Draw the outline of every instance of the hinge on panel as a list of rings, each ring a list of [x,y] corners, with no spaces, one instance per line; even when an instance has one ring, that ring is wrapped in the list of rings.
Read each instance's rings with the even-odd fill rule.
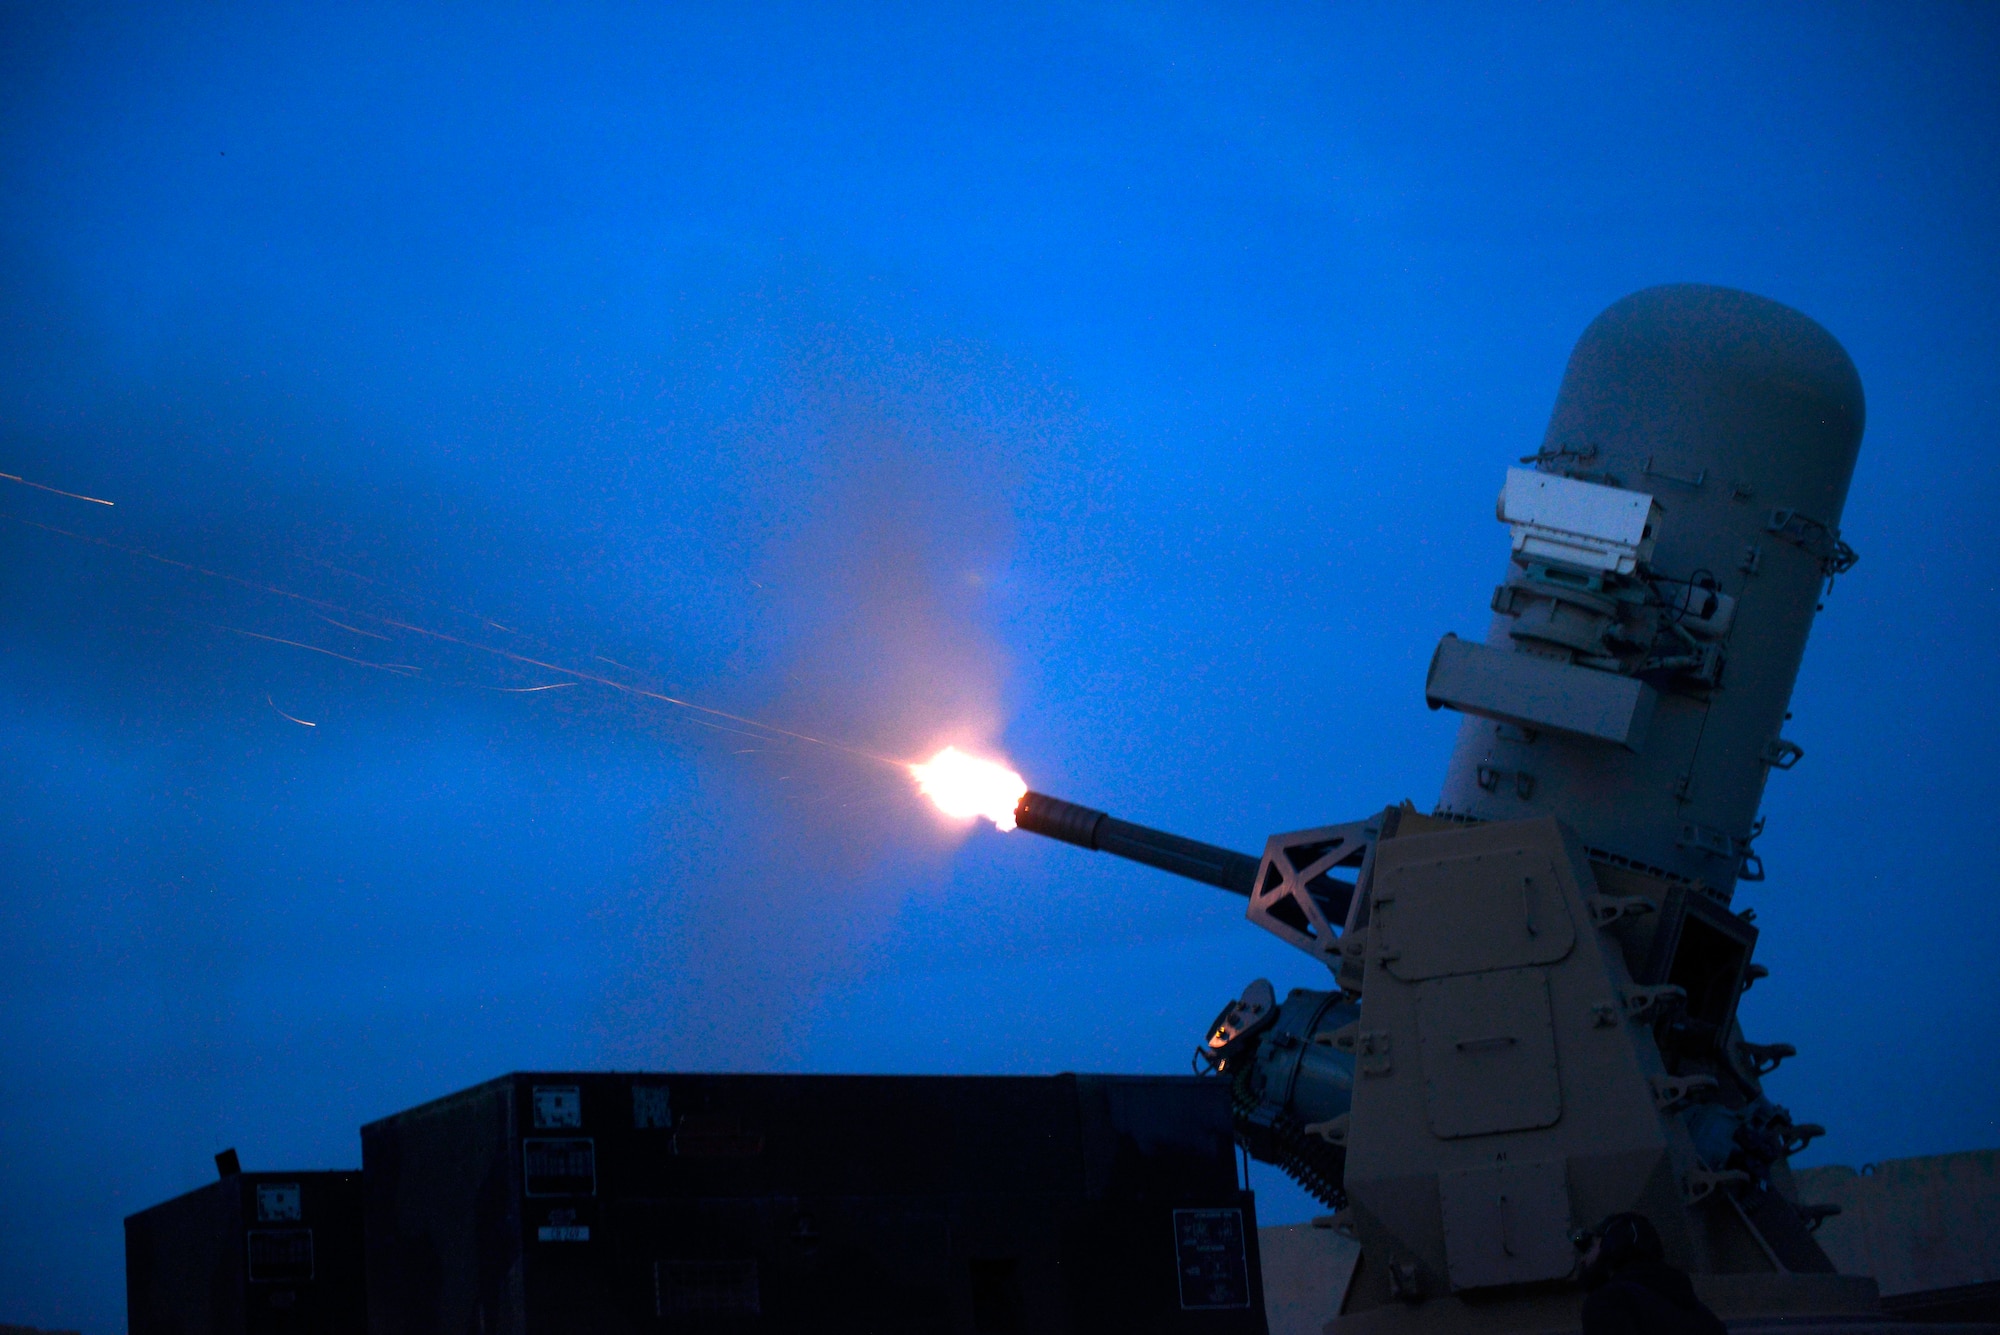
[[[1643,1021],[1654,1017],[1668,1008],[1684,1004],[1687,997],[1687,990],[1679,985],[1664,984],[1653,986],[1636,986],[1623,989],[1621,999],[1627,1019]]]
[[[1738,875],[1740,880],[1753,883],[1764,881],[1766,873],[1760,857],[1753,849],[1752,844],[1762,833],[1765,827],[1765,817],[1759,816],[1754,822],[1748,834],[1739,844],[1739,860]]]
[[[1826,1129],[1822,1125],[1810,1123],[1789,1125],[1782,1132],[1785,1147],[1784,1152],[1787,1157],[1800,1153],[1811,1141],[1825,1135]]]
[[[1580,446],[1565,445],[1554,448],[1543,448],[1533,455],[1520,457],[1519,463],[1534,465],[1538,470],[1581,481],[1597,482],[1610,486],[1619,486],[1619,481],[1607,472],[1586,470],[1583,465],[1600,454],[1596,445],[1587,443]]]
[[[1534,775],[1524,771],[1506,771],[1487,764],[1482,764],[1476,767],[1476,780],[1481,789],[1490,792],[1497,791],[1502,781],[1511,774],[1513,793],[1523,801],[1531,799],[1535,784]]]
[[[1621,896],[1596,893],[1586,896],[1586,905],[1593,920],[1598,927],[1607,928],[1627,918],[1642,916],[1655,911],[1655,905],[1643,896]]]
[[[1716,1077],[1704,1075],[1670,1076],[1657,1075],[1651,1078],[1651,1085],[1656,1108],[1662,1112],[1670,1111],[1696,1099],[1700,1098],[1720,1087]]]
[[[1759,1044],[1743,1041],[1738,1045],[1758,1076],[1762,1077],[1776,1070],[1782,1061],[1797,1054],[1796,1046],[1787,1043]]]
[[[1842,540],[1838,531],[1821,521],[1792,509],[1779,508],[1771,510],[1765,525],[1767,531],[1782,539],[1799,547],[1818,560],[1823,576],[1829,581],[1851,569],[1858,561],[1858,555],[1851,546]]]
[[[1386,1030],[1369,1030],[1358,1033],[1356,1048],[1359,1068],[1364,1075],[1386,1075],[1393,1069],[1391,1051],[1391,1033]]]
[[[1646,476],[1674,482],[1697,489],[1704,485],[1706,478],[1706,468],[1701,469],[1693,478],[1680,476],[1653,468],[1653,456],[1649,455],[1641,472]]]
[[[1776,738],[1766,744],[1762,752],[1761,759],[1764,764],[1775,770],[1788,770],[1795,766],[1805,753],[1802,747],[1786,739]]]
[[[1350,1114],[1344,1113],[1330,1120],[1309,1124],[1303,1127],[1304,1134],[1315,1136],[1334,1146],[1344,1147],[1347,1143],[1350,1121]]]
[[[1719,1170],[1696,1169],[1687,1174],[1682,1183],[1683,1202],[1691,1206],[1701,1204],[1710,1199],[1722,1188],[1748,1184],[1752,1181],[1749,1173],[1739,1170]]]
[[[1691,822],[1682,824],[1680,837],[1677,841],[1679,846],[1695,850],[1712,856],[1727,857],[1736,853],[1736,842],[1726,832]]]
[[[1532,455],[1520,457],[1519,462],[1525,464],[1541,464],[1566,459],[1582,462],[1597,457],[1598,449],[1595,444],[1587,443],[1580,445],[1563,445],[1552,449],[1544,447]]]
[[[1314,1044],[1333,1048],[1344,1053],[1353,1054],[1357,1049],[1361,1023],[1357,1020],[1331,1031],[1324,1031],[1314,1034],[1311,1040]]]

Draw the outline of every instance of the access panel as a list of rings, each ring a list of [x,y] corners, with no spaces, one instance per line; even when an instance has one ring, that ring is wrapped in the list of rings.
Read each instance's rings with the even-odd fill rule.
[[[1527,968],[1427,981],[1418,987],[1418,1024],[1430,1126],[1435,1135],[1448,1139],[1552,1126],[1562,1115],[1561,1091],[1547,977],[1542,969]]]

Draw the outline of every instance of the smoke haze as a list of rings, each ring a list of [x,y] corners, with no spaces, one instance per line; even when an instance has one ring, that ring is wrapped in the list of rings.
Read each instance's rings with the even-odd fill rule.
[[[1571,341],[1609,301],[1663,280],[1735,284],[1804,309],[1848,346],[1867,385],[1871,418],[1844,528],[1865,559],[1828,599],[1793,706],[1808,761],[1770,785],[1759,956],[1774,972],[1744,1005],[1753,1038],[1797,1043],[1773,1095],[1831,1132],[1808,1157],[1846,1163],[2000,1143],[2000,930],[1988,857],[1963,815],[1995,806],[1991,528],[2000,227],[2000,21],[1983,9],[1326,10],[637,7],[9,6],[0,17],[0,471],[118,503],[109,509],[0,481],[0,1218],[0,1320],[109,1332],[123,1325],[121,1216],[203,1183],[226,1144],[251,1168],[355,1165],[358,1124],[511,1069],[614,1066],[911,1071],[1181,1071],[1207,1020],[1252,977],[1318,987],[1311,963],[1247,926],[1229,897],[1076,850],[938,821],[893,764],[950,742],[1007,757],[1035,787],[1247,852],[1269,835],[1434,797],[1457,719],[1422,708],[1423,667],[1442,632],[1477,633],[1505,555],[1491,500],[1506,464],[1536,448]],[[838,743],[823,747],[535,666],[533,659]],[[1314,1211],[1272,1174],[1257,1175],[1266,1223]]]

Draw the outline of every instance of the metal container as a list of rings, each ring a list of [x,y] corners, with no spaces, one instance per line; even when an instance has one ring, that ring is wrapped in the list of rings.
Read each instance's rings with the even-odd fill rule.
[[[1252,1200],[1238,1185],[1226,1082],[1188,1078],[1060,1076],[1038,1078],[516,1073],[363,1127],[373,1335],[427,1332],[794,1331],[1064,1331],[1261,1332],[1264,1327]]]
[[[133,1335],[361,1335],[367,1330],[363,1266],[361,1173],[350,1171],[237,1173],[126,1218],[125,1223],[128,1330]]]

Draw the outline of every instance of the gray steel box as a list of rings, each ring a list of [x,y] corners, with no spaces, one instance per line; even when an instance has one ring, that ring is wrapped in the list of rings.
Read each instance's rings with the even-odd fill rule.
[[[1431,708],[1445,707],[1537,730],[1543,729],[1613,744],[1635,752],[1643,745],[1658,699],[1657,691],[1637,679],[1445,636],[1435,652],[1426,681],[1426,699]]]
[[[361,1173],[350,1171],[236,1173],[125,1219],[128,1329],[131,1335],[361,1335],[366,1331],[363,1254]]]
[[[1227,1082],[1183,1077],[931,1077],[516,1073],[363,1127],[373,1335],[648,1331],[1062,1331],[1261,1332],[1265,1330],[1252,1198],[1238,1187]]]

